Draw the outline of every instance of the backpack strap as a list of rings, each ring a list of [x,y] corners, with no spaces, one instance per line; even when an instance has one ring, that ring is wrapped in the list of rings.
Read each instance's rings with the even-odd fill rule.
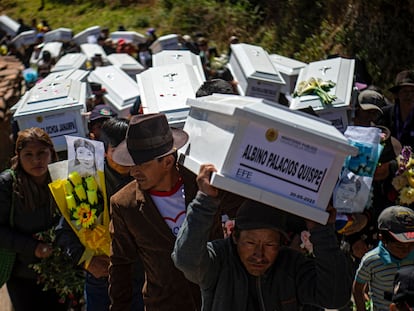
[[[16,194],[15,196],[15,191],[14,187],[16,182],[16,178],[15,171],[12,169],[6,169],[6,171],[8,171],[12,177],[13,181],[12,192],[12,198],[10,211],[9,222],[11,227],[14,227],[14,214],[15,204],[15,200]]]

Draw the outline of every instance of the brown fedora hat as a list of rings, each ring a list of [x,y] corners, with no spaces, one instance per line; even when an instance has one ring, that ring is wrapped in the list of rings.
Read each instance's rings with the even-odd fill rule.
[[[414,70],[405,70],[398,73],[395,80],[395,85],[388,90],[392,92],[393,93],[397,93],[400,89],[401,87],[406,86],[414,86]]]
[[[113,153],[113,160],[117,163],[124,166],[132,166],[144,163],[154,159],[162,157],[172,153],[184,146],[188,139],[188,134],[183,130],[174,128],[170,128],[165,114],[161,113],[155,114],[146,114],[133,116],[130,121],[126,135],[126,139],[117,146]]]

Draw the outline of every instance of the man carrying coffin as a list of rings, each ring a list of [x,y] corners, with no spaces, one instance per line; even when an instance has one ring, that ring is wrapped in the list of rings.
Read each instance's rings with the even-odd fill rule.
[[[143,289],[143,297],[146,311],[166,311],[170,310],[191,311],[200,310],[201,300],[198,286],[188,281],[172,262],[171,257],[176,236],[185,217],[186,207],[196,195],[198,189],[195,181],[196,175],[177,163],[177,150],[187,142],[188,136],[184,130],[170,128],[165,113],[135,115],[130,120],[125,140],[119,144],[113,153],[113,160],[120,165],[130,166],[130,175],[136,179],[128,184],[111,197],[111,211],[112,215],[110,227],[112,237],[109,276],[111,304],[111,311],[125,311],[131,309],[133,294],[132,282],[128,282],[136,261],[141,259],[145,272],[145,283]],[[223,195],[222,206],[212,222],[210,239],[216,239],[223,236],[220,212],[228,213],[230,209],[238,207],[243,199],[229,193]]]
[[[203,305],[202,310],[279,310],[299,310],[302,305],[309,304],[331,309],[343,307],[349,300],[351,294],[352,272],[345,254],[339,249],[334,227],[335,211],[332,207],[328,208],[330,215],[327,225],[320,225],[312,221],[307,221],[307,226],[311,234],[315,258],[311,258],[283,245],[286,240],[285,227],[286,214],[282,211],[255,201],[247,200],[242,204],[237,213],[234,231],[231,237],[208,242],[208,233],[212,226],[219,202],[219,191],[210,184],[210,175],[217,170],[212,164],[201,165],[197,181],[199,191],[196,197],[188,206],[185,220],[179,232],[172,255],[173,260],[177,268],[183,271],[185,276],[191,281],[199,285],[201,289]]]

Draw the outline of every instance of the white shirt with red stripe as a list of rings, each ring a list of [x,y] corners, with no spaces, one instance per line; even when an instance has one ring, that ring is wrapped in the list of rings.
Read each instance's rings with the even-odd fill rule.
[[[150,194],[157,208],[174,235],[177,236],[179,230],[183,222],[186,215],[184,187],[181,177],[172,190],[165,192],[154,191],[150,191]]]

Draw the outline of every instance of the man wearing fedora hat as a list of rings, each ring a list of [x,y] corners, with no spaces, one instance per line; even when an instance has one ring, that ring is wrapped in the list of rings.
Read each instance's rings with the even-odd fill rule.
[[[391,130],[391,134],[398,139],[403,146],[410,146],[414,149],[414,70],[404,70],[397,74],[395,81],[395,85],[389,89],[393,94],[395,103],[392,108],[383,110],[384,114],[384,121],[386,126]]]
[[[333,223],[335,219],[335,210],[331,207],[328,225],[319,225],[312,221],[306,221],[311,234],[315,258],[308,257],[292,248],[286,246],[287,235],[286,230],[289,214],[278,209],[253,200],[245,200],[237,211],[234,230],[229,238],[208,242],[208,234],[218,207],[219,190],[213,187],[209,182],[211,173],[217,171],[212,164],[202,164],[197,179],[200,191],[188,207],[186,217],[177,238],[172,257],[177,267],[182,270],[188,279],[200,285],[203,301],[203,310],[215,311],[242,310],[250,311],[257,310],[301,310],[304,305],[312,305],[330,309],[343,307],[350,300],[352,276],[350,265],[345,253],[340,250]]]
[[[177,233],[185,217],[186,206],[192,201],[198,190],[194,174],[177,164],[177,150],[186,144],[189,136],[183,130],[170,128],[165,115],[159,113],[133,116],[130,121],[125,140],[113,151],[113,160],[119,164],[130,167],[130,173],[134,180],[112,196],[110,202],[112,218],[110,228],[112,236],[112,242],[109,273],[110,283],[111,311],[120,311],[129,310],[132,297],[132,288],[128,281],[134,262],[141,258],[145,271],[146,279],[143,289],[144,303],[147,311],[154,310],[172,310],[189,311],[200,310],[201,306],[200,288],[187,280],[181,271],[174,266],[171,256]],[[211,239],[222,236],[221,218],[219,212],[215,219],[215,225],[211,232]],[[224,199],[223,204],[227,202],[226,208],[239,205],[240,201],[233,196],[231,201]]]

